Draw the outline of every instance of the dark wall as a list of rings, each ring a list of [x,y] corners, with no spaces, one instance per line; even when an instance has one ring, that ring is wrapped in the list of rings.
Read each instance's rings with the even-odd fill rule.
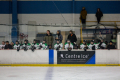
[[[73,5],[72,1],[18,1],[18,13],[21,14],[45,14],[54,13],[52,14],[56,13],[60,14],[61,13],[73,13],[73,9]],[[87,12],[90,14],[95,13],[97,9],[97,8],[101,8],[101,9],[105,15],[105,13],[108,14],[113,14],[114,12],[114,14],[118,13],[116,14],[120,13],[120,1],[75,1],[74,6],[75,7],[74,10],[75,10],[74,12],[76,13],[80,13],[82,7],[86,7]],[[11,3],[12,5],[11,1],[0,1],[0,14],[7,14],[11,13],[12,9],[11,11]]]

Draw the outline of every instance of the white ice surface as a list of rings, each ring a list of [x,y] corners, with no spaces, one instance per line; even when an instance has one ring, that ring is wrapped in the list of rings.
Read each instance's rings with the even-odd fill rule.
[[[0,80],[120,80],[120,67],[0,67]]]

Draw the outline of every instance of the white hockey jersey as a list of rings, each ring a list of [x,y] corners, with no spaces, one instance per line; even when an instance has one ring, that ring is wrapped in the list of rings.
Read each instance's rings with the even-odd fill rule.
[[[4,49],[5,45],[2,45],[1,43],[0,48],[0,49]]]
[[[80,49],[84,49],[84,47],[89,47],[87,46],[82,43],[80,46]]]
[[[16,44],[12,47],[15,49],[17,49],[17,47],[20,47],[20,50],[22,48],[19,43],[17,46]]]
[[[29,42],[27,45],[23,44],[22,47],[23,49],[26,45],[27,49],[31,49],[31,44]]]
[[[45,43],[46,44],[40,43],[40,45],[38,45],[43,47],[40,49],[44,49],[43,50],[48,48],[47,44]]]
[[[63,47],[63,44],[61,42],[60,44],[56,44],[54,45],[54,49],[56,49],[60,46],[59,50],[60,49],[64,48]]]
[[[106,48],[106,44],[104,43],[102,43],[101,46],[105,48]],[[100,43],[99,42],[99,44],[100,44]]]
[[[35,45],[33,46],[37,49],[39,49],[40,45],[39,47],[39,43],[34,44],[33,42],[32,45]]]
[[[96,50],[97,48],[98,50],[99,43],[95,43]]]
[[[95,46],[95,44],[89,44],[88,47],[90,49],[92,49],[93,46]]]
[[[71,42],[70,45],[67,43],[65,43],[65,49],[68,49],[70,46],[73,50],[73,44]]]

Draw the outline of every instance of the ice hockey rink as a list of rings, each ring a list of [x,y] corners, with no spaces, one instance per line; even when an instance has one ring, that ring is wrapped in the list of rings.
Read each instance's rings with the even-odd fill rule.
[[[111,67],[95,67],[91,66],[93,67],[0,67],[0,80],[120,80],[120,67],[114,66],[116,67],[109,66]]]

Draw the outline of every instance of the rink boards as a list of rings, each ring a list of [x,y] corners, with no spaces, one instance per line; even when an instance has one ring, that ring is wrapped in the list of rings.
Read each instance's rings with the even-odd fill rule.
[[[60,53],[61,51],[61,54],[57,53],[59,52],[55,50],[36,50],[33,52],[30,50],[27,51],[21,50],[18,52],[15,50],[0,50],[0,66],[75,66],[73,65],[78,66],[99,66],[114,65],[118,65],[116,66],[120,65],[120,50],[102,50],[90,51],[92,50],[87,51],[88,53],[84,52],[86,51],[79,50],[75,50],[71,52],[69,52],[65,50],[59,51]],[[64,62],[59,62],[59,61],[63,61]],[[65,53],[62,53],[63,52]],[[70,54],[72,55],[69,55]],[[76,62],[78,63],[75,63]]]

